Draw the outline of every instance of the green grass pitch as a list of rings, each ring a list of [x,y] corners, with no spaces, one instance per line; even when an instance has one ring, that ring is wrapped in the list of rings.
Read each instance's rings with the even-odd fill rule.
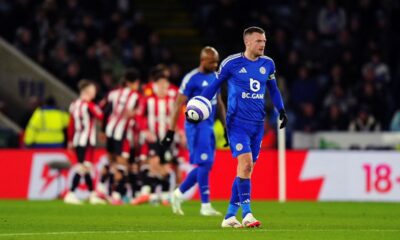
[[[168,207],[147,205],[139,206],[93,206],[89,205],[77,206],[66,205],[60,201],[0,201],[0,239],[94,239],[98,240],[105,239],[109,240],[118,239],[136,239],[140,240],[151,239],[163,240],[170,239],[185,239],[189,240],[202,239],[210,240],[215,239],[233,239],[237,240],[254,239],[297,239],[360,239],[364,240],[377,239],[381,240],[392,239],[400,239],[400,205],[395,203],[334,203],[296,202],[283,203],[271,202],[252,202],[253,213],[264,225],[259,229],[220,229],[221,217],[203,217],[199,215],[199,202],[192,201],[182,204],[186,216],[174,216]],[[214,202],[214,206],[223,213],[228,203],[222,202]]]

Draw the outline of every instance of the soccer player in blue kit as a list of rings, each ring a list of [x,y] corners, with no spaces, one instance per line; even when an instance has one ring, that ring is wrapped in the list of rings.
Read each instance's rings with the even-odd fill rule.
[[[233,157],[238,158],[237,172],[237,176],[234,180],[230,202],[226,215],[221,225],[223,227],[231,227],[235,228],[244,227],[257,227],[261,226],[261,222],[254,217],[250,206],[251,198],[251,182],[250,180],[254,165],[258,157],[264,130],[264,120],[266,116],[264,94],[268,88],[273,104],[279,112],[279,117],[282,121],[280,128],[284,128],[288,120],[284,107],[281,95],[275,79],[275,66],[272,59],[264,55],[264,51],[266,43],[265,31],[258,27],[250,27],[244,30],[243,36],[245,47],[245,52],[232,55],[228,57],[221,63],[217,78],[200,94],[210,100],[219,89],[221,84],[226,81],[228,85],[228,106],[226,124],[230,146]],[[242,207],[242,224],[236,218],[237,210]],[[193,120],[187,115],[188,120]]]
[[[216,113],[218,112],[223,125],[225,126],[225,107],[221,99],[220,93],[216,91],[210,99],[212,106],[212,111],[208,119],[200,123],[193,123],[189,121],[185,121],[185,130],[187,139],[187,143],[190,155],[190,163],[197,165],[188,175],[181,185],[173,192],[171,199],[171,206],[174,213],[180,215],[184,214],[181,205],[183,198],[183,194],[197,183],[199,184],[199,189],[202,203],[201,205],[200,214],[206,216],[220,216],[222,214],[213,208],[209,200],[209,175],[214,161],[215,149],[215,139],[213,129]],[[194,69],[185,76],[180,86],[179,93],[172,115],[170,123],[170,128],[161,144],[168,147],[171,143],[174,137],[178,117],[181,112],[182,106],[189,99],[200,94],[209,85],[216,80],[216,71],[218,66],[219,56],[218,52],[213,47],[205,47],[201,50],[200,57],[200,63],[199,67]]]

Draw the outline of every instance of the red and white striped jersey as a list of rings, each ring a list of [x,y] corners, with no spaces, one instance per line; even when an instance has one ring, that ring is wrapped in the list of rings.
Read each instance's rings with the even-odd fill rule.
[[[70,114],[70,121],[68,131],[68,139],[72,142],[74,147],[80,146],[84,147],[89,146],[96,146],[96,132],[95,121],[96,119],[101,120],[103,117],[103,113],[99,107],[94,103],[78,99],[71,103],[69,110]]]
[[[121,140],[127,137],[128,132],[135,123],[134,118],[128,118],[124,115],[128,111],[134,111],[138,105],[140,97],[140,94],[136,91],[128,87],[112,90],[109,94],[107,98],[108,103],[112,105],[112,109],[108,119],[105,129],[106,136],[113,139],[117,140]]]
[[[168,88],[168,94],[164,97],[158,97],[153,91],[150,95],[145,97],[141,105],[142,119],[144,120],[141,128],[143,130],[147,129],[152,133],[156,135],[158,139],[163,139],[166,133],[169,128],[169,123],[170,119],[178,93],[178,88],[172,85]]]

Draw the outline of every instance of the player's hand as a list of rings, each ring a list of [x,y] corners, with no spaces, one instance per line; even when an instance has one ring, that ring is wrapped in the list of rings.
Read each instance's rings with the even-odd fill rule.
[[[175,131],[171,130],[168,130],[164,138],[161,142],[161,145],[165,147],[169,148],[174,138]]]
[[[191,123],[198,123],[201,121],[199,120],[193,120],[188,114],[186,110],[185,112],[185,116],[187,121]]]
[[[72,150],[73,148],[73,142],[71,141],[70,140],[67,144],[67,148],[68,150]]]
[[[282,121],[279,128],[281,129],[283,128],[287,125],[288,119],[286,112],[284,109],[281,109],[279,113],[279,119]]]
[[[228,147],[229,145],[229,141],[227,133],[227,129],[225,127],[224,129],[224,137],[226,142],[225,143],[223,146],[224,147]]]

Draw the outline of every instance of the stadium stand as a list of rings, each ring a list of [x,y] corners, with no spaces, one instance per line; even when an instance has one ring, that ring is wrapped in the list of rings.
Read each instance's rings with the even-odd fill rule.
[[[89,0],[47,1],[27,0],[16,1],[4,0],[0,2],[1,36],[27,56],[53,74],[66,85],[75,90],[77,81],[83,77],[97,81],[102,95],[114,86],[124,67],[136,67],[143,73],[143,79],[147,79],[150,67],[165,62],[171,69],[171,79],[175,84],[179,84],[183,73],[189,69],[197,59],[197,51],[206,44],[216,47],[223,57],[243,49],[241,41],[229,41],[241,35],[243,28],[252,25],[259,25],[267,30],[267,54],[274,59],[278,72],[278,79],[289,110],[289,132],[293,131],[346,130],[353,128],[351,123],[357,120],[359,109],[365,109],[368,114],[367,119],[373,118],[380,126],[381,131],[390,130],[390,123],[396,109],[400,107],[400,95],[395,93],[400,86],[399,76],[400,51],[393,47],[400,39],[400,32],[394,22],[399,22],[400,5],[398,1],[381,1],[371,0],[349,1],[332,0],[324,1],[305,0],[295,1],[250,1],[237,0],[201,1],[147,1],[143,0],[131,1],[97,1],[95,5]]]

